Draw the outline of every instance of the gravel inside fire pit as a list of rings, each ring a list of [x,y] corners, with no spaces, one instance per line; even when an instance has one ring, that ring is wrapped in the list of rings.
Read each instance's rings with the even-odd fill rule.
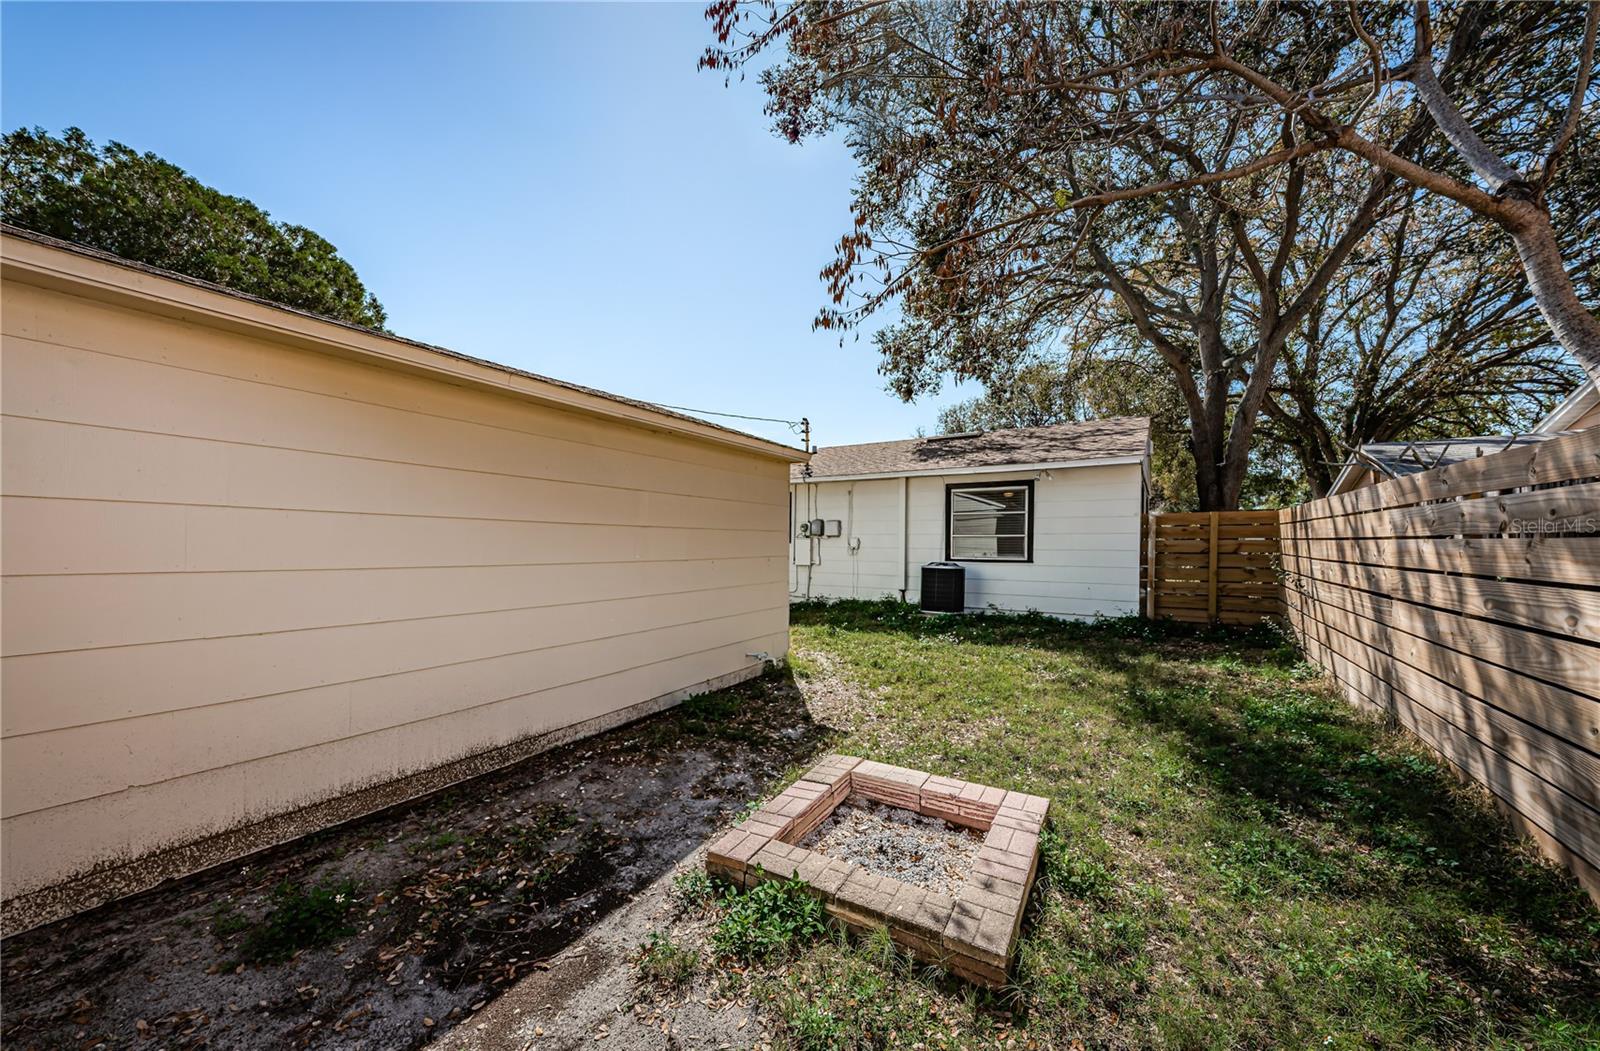
[[[860,865],[871,872],[960,898],[960,889],[983,839],[974,832],[952,826],[944,820],[874,803],[845,802],[798,846]]]

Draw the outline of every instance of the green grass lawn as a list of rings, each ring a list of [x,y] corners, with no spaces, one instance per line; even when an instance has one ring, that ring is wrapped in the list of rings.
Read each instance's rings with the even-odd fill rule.
[[[897,603],[843,603],[795,607],[792,664],[800,683],[848,684],[858,701],[842,706],[836,750],[1048,796],[1053,819],[1010,990],[984,995],[897,958],[881,942],[815,942],[756,982],[780,1007],[782,1039],[801,1047],[964,1046],[1012,1039],[1018,1047],[1591,1047],[1600,1045],[1600,917],[1571,878],[1535,858],[1476,789],[1464,787],[1419,744],[1352,709],[1331,693],[1287,641],[1270,633],[1207,637],[1130,620],[1083,626],[1035,616],[925,617]]]

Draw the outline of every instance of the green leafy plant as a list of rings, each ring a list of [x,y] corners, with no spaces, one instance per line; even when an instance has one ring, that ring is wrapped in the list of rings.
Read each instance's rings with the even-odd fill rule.
[[[1210,848],[1211,859],[1230,894],[1245,898],[1258,898],[1273,893],[1309,894],[1337,887],[1344,875],[1337,864],[1276,831],[1252,828],[1233,842]]]
[[[249,928],[251,924],[248,918],[231,904],[224,902],[219,904],[214,908],[211,930],[216,937],[225,939]]]
[[[246,937],[240,948],[240,956],[249,962],[264,963],[282,962],[304,949],[319,947],[356,931],[350,917],[360,900],[358,886],[350,879],[335,883],[304,886],[285,881],[273,889],[269,911]]]
[[[679,988],[686,984],[698,970],[699,960],[695,952],[672,941],[670,937],[661,932],[653,932],[639,947],[635,968],[641,980],[669,988]]]
[[[803,997],[789,997],[784,1002],[783,1017],[795,1046],[801,1051],[831,1051],[848,1045],[849,1033],[847,1026],[830,1006],[816,1004]]]
[[[1072,898],[1091,900],[1102,900],[1109,897],[1114,885],[1114,876],[1110,867],[1101,859],[1079,845],[1067,841],[1053,825],[1046,825],[1040,839],[1042,871],[1043,878],[1053,887]]]
[[[823,905],[800,880],[784,882],[763,882],[744,894],[729,896],[725,915],[713,933],[712,942],[717,954],[748,962],[766,960],[786,954],[791,948],[812,941],[826,931]]]
[[[708,905],[716,896],[716,887],[710,877],[703,871],[696,869],[681,873],[672,880],[672,895],[682,908],[689,909],[698,909]]]
[[[785,979],[760,986],[763,992],[785,990],[775,995],[781,1044],[802,1051],[875,1051],[889,1047],[943,1046],[931,1040],[920,1041],[913,1035],[933,1036],[924,1029],[932,1019],[928,1006],[915,991],[924,988],[910,959],[897,951],[886,930],[877,929],[854,943],[842,936],[822,943],[785,969]],[[971,1040],[950,1046],[1004,1046],[974,1033],[961,1034]],[[940,1039],[952,1034],[942,1031]]]

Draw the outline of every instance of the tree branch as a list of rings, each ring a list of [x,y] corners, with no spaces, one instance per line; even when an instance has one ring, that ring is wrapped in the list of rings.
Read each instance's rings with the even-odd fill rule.
[[[1408,78],[1416,89],[1418,96],[1446,138],[1479,177],[1489,184],[1490,190],[1496,194],[1522,181],[1521,176],[1481,139],[1460,112],[1438,81],[1432,67],[1432,37],[1427,0],[1416,0],[1416,22],[1414,54]]]
[[[1597,28],[1600,24],[1600,0],[1589,0],[1584,39],[1581,49],[1577,78],[1562,127],[1543,163],[1538,188],[1541,196],[1553,179],[1558,158],[1576,133],[1582,114],[1584,100],[1595,59]]]

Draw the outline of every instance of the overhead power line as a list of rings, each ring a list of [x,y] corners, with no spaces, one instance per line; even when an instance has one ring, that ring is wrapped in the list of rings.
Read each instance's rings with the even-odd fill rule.
[[[698,409],[680,406],[659,405],[660,408],[697,415],[712,416],[762,422],[774,422],[787,425],[791,431],[802,436],[804,443],[809,451],[810,431],[809,419],[804,417],[798,420],[794,420]]]

